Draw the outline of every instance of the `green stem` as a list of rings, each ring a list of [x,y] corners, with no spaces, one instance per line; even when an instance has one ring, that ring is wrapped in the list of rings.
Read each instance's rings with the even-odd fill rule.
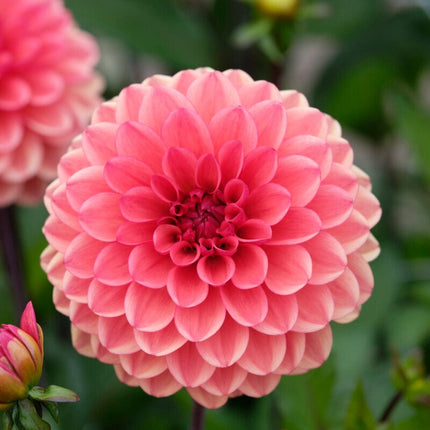
[[[190,430],[204,430],[204,422],[205,408],[193,400],[192,413],[192,417]]]
[[[379,422],[382,423],[386,422],[389,418],[391,414],[402,397],[402,393],[401,392],[397,392],[391,399],[390,401],[384,410],[380,418]]]

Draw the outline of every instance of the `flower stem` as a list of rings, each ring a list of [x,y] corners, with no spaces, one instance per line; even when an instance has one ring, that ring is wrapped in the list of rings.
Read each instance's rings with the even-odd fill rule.
[[[9,207],[0,208],[0,235],[4,266],[9,278],[12,296],[15,306],[16,314],[19,319],[27,303],[27,297],[23,275],[23,269],[21,261],[21,252],[17,228],[15,220],[15,211],[13,206],[7,206]]]
[[[197,402],[193,401],[192,412],[192,418],[190,430],[204,430],[204,422],[205,408],[199,404]]]
[[[379,422],[382,423],[386,422],[389,418],[392,412],[402,397],[402,393],[401,392],[397,392],[391,399],[390,401],[384,410],[380,418]]]

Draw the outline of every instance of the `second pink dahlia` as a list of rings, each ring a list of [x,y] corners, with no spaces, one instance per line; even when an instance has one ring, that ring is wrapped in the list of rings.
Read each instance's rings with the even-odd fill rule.
[[[101,79],[93,70],[98,58],[98,48],[92,37],[77,28],[70,13],[65,9],[62,0],[0,0],[0,207],[15,203],[33,204],[40,201],[47,183],[55,177],[57,163],[71,141],[87,124],[94,108],[100,103]]]
[[[369,177],[354,165],[351,147],[342,137],[338,122],[308,105],[304,96],[294,91],[280,91],[269,82],[252,80],[244,71],[230,70],[222,73],[208,69],[183,71],[173,76],[156,76],[124,89],[118,97],[100,106],[91,123],[59,163],[58,178],[48,188],[45,201],[50,215],[43,229],[49,244],[42,257],[42,265],[54,287],[54,301],[58,310],[71,318],[73,343],[79,352],[113,365],[120,380],[156,396],[168,396],[184,386],[195,400],[211,409],[221,406],[230,397],[242,394],[259,397],[273,391],[282,375],[305,372],[322,364],[328,356],[333,342],[329,321],[346,322],[353,320],[371,293],[374,281],[368,262],[377,256],[380,247],[369,231],[380,218],[380,204],[371,192]]]

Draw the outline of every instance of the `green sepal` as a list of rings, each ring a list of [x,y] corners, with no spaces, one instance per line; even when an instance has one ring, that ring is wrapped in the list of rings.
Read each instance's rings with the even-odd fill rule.
[[[25,430],[50,430],[51,428],[49,424],[41,419],[37,412],[35,407],[32,401],[28,399],[25,399],[18,402],[19,414],[18,421],[21,427]]]
[[[76,393],[66,388],[54,385],[49,385],[46,389],[38,386],[32,388],[28,394],[30,398],[43,402],[47,401],[58,402],[76,402],[80,400]]]
[[[13,427],[12,410],[10,409],[3,412],[2,421],[2,429],[5,430],[12,430]]]
[[[377,426],[376,421],[366,401],[363,386],[360,380],[355,389],[353,393],[348,407],[346,419],[344,425],[344,430],[376,430]]]
[[[41,403],[40,403],[49,413],[54,420],[58,423],[59,421],[59,412],[58,405],[54,402],[49,401],[45,401]]]

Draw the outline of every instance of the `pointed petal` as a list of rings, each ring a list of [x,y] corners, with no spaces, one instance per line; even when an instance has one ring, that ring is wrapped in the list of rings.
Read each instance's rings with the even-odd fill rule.
[[[237,390],[239,386],[243,383],[248,373],[238,365],[233,365],[229,367],[217,368],[209,380],[202,385],[202,388],[215,396],[223,396],[228,395],[232,393]]]
[[[359,303],[361,304],[365,302],[370,296],[373,289],[374,284],[374,280],[372,271],[367,261],[357,252],[356,252],[348,256],[348,267],[352,272],[357,280],[360,287],[360,296]]]
[[[249,242],[256,243],[264,243],[271,239],[272,235],[272,229],[266,222],[259,219],[248,219],[236,229],[236,235],[239,241],[244,243]]]
[[[305,96],[301,93],[295,90],[282,90],[280,92],[284,107],[287,109],[289,109],[297,107],[308,107],[309,105]]]
[[[327,135],[328,127],[327,119],[325,114],[314,108],[309,108],[293,108],[288,110],[287,115],[287,121],[288,125],[286,131],[285,137],[292,137],[298,135],[309,135],[319,137],[324,139]]]
[[[239,89],[239,93],[241,101],[241,104],[248,108],[256,104],[267,100],[282,101],[281,96],[277,87],[273,84],[269,82],[262,80],[251,82],[248,84],[244,85]]]
[[[220,167],[222,178],[221,183],[225,184],[231,179],[237,178],[242,170],[244,155],[243,143],[239,140],[232,140],[224,143],[220,148],[218,154],[218,159]]]
[[[103,317],[99,317],[98,328],[98,334],[100,342],[108,351],[114,354],[130,354],[139,351],[139,346],[136,342],[133,330],[124,315],[110,318]]]
[[[280,364],[285,356],[286,348],[286,342],[285,335],[269,335],[263,334],[250,328],[249,339],[246,351],[238,361],[238,364],[243,368],[249,372],[256,375],[266,375],[274,371]]]
[[[218,255],[211,255],[202,257],[198,262],[197,267],[197,272],[200,278],[205,282],[211,285],[215,285],[216,286],[224,284],[234,275],[235,267],[234,262],[232,258],[228,256]]]
[[[69,317],[72,323],[79,329],[87,333],[92,334],[97,334],[98,329],[99,317],[92,312],[91,311],[86,304],[78,303],[72,301],[70,305],[70,313]]]
[[[289,374],[295,370],[299,364],[302,359],[304,355],[306,343],[306,334],[290,331],[286,334],[286,338],[287,346],[286,353],[283,360],[278,368],[273,373],[285,375]]]
[[[186,390],[193,399],[198,403],[204,407],[210,409],[216,409],[221,407],[228,401],[228,396],[216,396],[211,394],[202,388],[200,387],[188,387]]]
[[[218,188],[220,184],[221,178],[221,172],[220,167],[214,156],[211,154],[205,154],[197,160],[195,175],[195,182],[198,187],[210,193],[215,192]]]
[[[89,285],[87,290],[88,298],[88,307],[97,315],[107,317],[114,317],[122,315],[125,313],[124,306],[124,299],[129,285],[117,286],[113,287],[102,283],[95,279],[93,279]]]
[[[151,176],[150,180],[150,184],[152,189],[157,196],[161,199],[167,202],[176,202],[179,198],[179,191],[175,184],[167,176],[155,174]]]
[[[270,374],[262,376],[252,374],[248,374],[245,380],[239,388],[242,393],[248,396],[258,398],[266,395],[272,392],[276,388],[280,381],[281,375],[274,374]]]
[[[65,295],[69,300],[74,301],[81,303],[88,303],[88,294],[89,286],[91,282],[91,278],[87,279],[82,279],[72,275],[70,272],[66,271],[63,278],[61,288]]]
[[[267,276],[265,281],[268,288],[276,294],[284,295],[293,293],[299,290],[307,283],[311,276],[313,263],[310,255],[302,246],[296,245],[281,245],[272,247],[266,246],[264,247],[269,263]]]
[[[268,260],[264,251],[258,246],[250,244],[241,244],[233,257],[236,267],[235,272],[231,280],[235,286],[241,289],[247,289],[255,287],[262,284],[264,281],[267,273],[268,265]]]
[[[20,322],[20,328],[27,333],[34,339],[36,340],[41,348],[40,340],[39,331],[37,326],[36,317],[32,303],[33,302],[28,302],[22,314]]]
[[[180,228],[175,225],[171,224],[161,224],[155,228],[153,235],[153,240],[154,246],[157,251],[162,254],[167,254],[170,250],[174,244],[180,242],[182,233]]]
[[[116,105],[116,122],[121,123],[130,120],[137,121],[139,117],[139,112],[144,96],[148,92],[148,88],[140,84],[132,84],[121,91],[118,97]]]
[[[248,153],[245,158],[242,171],[240,177],[247,185],[251,189],[255,188],[261,185],[266,184],[272,180],[276,172],[278,165],[278,157],[275,149],[270,147],[257,147]]]
[[[86,128],[82,135],[82,147],[86,157],[92,165],[104,165],[108,160],[116,155],[115,138],[118,128],[118,124],[110,123],[100,123],[91,125]]]
[[[248,343],[249,333],[249,329],[236,322],[227,314],[222,326],[220,328],[214,335],[203,341],[196,343],[197,349],[205,361],[216,367],[220,367],[224,368],[233,364],[243,355]]]
[[[268,309],[268,303],[266,295],[262,287],[259,286],[251,289],[238,289],[229,283],[220,288],[221,297],[225,307],[230,316],[238,323],[247,327],[251,327],[263,321],[267,315]]]
[[[139,351],[132,354],[121,355],[120,358],[121,365],[126,372],[132,376],[138,379],[146,378],[150,378],[161,374],[167,369],[167,365],[166,361],[164,357],[156,357],[152,355],[147,354],[143,351]]]
[[[162,164],[164,173],[171,178],[177,187],[184,192],[189,192],[195,185],[194,173],[197,160],[193,152],[186,148],[171,147],[165,154]]]
[[[215,289],[211,288],[205,301],[195,307],[187,308],[177,307],[175,314],[175,323],[179,333],[181,334],[189,340],[193,342],[203,341],[216,333],[222,325],[226,314],[225,308],[220,298],[219,292]]]
[[[154,231],[157,225],[155,221],[151,221],[142,223],[137,223],[125,221],[120,225],[118,229],[116,238],[118,242],[127,245],[138,245],[143,243],[152,241],[153,237]]]
[[[99,254],[96,259],[94,265],[94,275],[97,280],[108,285],[116,286],[125,284],[131,282],[131,276],[128,267],[129,256],[132,249],[130,246],[120,244],[116,242],[113,242],[105,247]]]
[[[50,216],[46,221],[43,227],[43,233],[50,244],[52,246],[59,252],[64,253],[68,245],[78,233],[76,231],[60,221],[57,217]]]
[[[153,396],[158,397],[164,397],[169,396],[175,393],[181,389],[182,385],[177,382],[170,373],[167,369],[166,371],[152,378],[144,379],[140,380],[140,387],[147,393]]]
[[[188,342],[183,346],[174,352],[166,357],[167,365],[169,370],[177,381],[185,387],[196,387],[201,385],[211,377],[215,370],[215,368],[206,362],[199,354],[194,343]]]
[[[354,202],[354,208],[360,212],[367,220],[370,228],[371,228],[378,222],[380,218],[382,213],[379,201],[376,198],[370,191],[360,186],[357,196]]]

